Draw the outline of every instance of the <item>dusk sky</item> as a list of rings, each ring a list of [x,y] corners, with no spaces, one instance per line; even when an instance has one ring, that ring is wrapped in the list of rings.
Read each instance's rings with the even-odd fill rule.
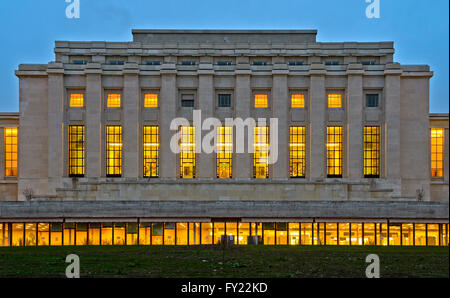
[[[0,112],[15,112],[19,111],[18,80],[13,71],[22,63],[47,63],[54,60],[54,40],[65,40],[88,41],[94,40],[109,41],[132,41],[131,29],[318,29],[318,42],[367,41],[394,41],[396,50],[395,61],[404,64],[429,64],[435,76],[431,79],[431,94],[430,111],[436,113],[449,113],[449,0],[380,0],[381,15],[379,19],[367,19],[365,11],[368,4],[363,0],[348,0],[344,1],[328,0],[315,1],[309,0],[229,0],[225,1],[203,0],[80,0],[80,19],[67,19],[65,11],[68,4],[63,0],[21,0],[19,1],[2,1],[0,9],[1,41],[2,39],[0,66]]]

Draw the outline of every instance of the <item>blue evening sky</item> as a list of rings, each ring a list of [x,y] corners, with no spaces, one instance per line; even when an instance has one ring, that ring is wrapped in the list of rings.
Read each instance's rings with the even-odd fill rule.
[[[20,63],[47,63],[54,60],[53,46],[55,40],[75,40],[130,41],[132,28],[147,29],[318,29],[317,41],[394,41],[396,50],[395,61],[405,64],[429,64],[435,75],[431,80],[431,93],[430,112],[449,113],[449,0],[380,0],[382,16],[378,19],[366,19],[365,10],[368,4],[363,0],[167,0],[80,0],[80,19],[67,19],[65,13],[67,3],[63,0],[10,0],[1,2],[0,7],[1,44],[0,75],[0,112],[18,111],[18,80],[13,73]]]

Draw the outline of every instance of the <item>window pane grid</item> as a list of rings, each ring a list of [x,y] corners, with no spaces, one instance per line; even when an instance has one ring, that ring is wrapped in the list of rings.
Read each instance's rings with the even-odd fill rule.
[[[83,94],[81,93],[74,93],[70,94],[70,107],[83,107]]]
[[[327,128],[327,173],[328,177],[342,177],[342,165],[343,161],[342,159],[343,137],[342,130],[344,129],[340,126],[331,126]]]
[[[188,126],[181,126],[180,155],[180,178],[195,178],[195,127],[191,126],[187,127]]]
[[[367,178],[378,178],[380,174],[380,126],[365,126],[364,129],[364,176]]]
[[[158,94],[145,94],[144,97],[144,107],[149,108],[154,108],[158,107]]]
[[[293,178],[305,177],[306,167],[306,126],[295,126],[290,128],[290,177]]]
[[[291,107],[294,108],[304,108],[304,94],[292,94],[291,97]]]
[[[443,168],[444,162],[443,164],[444,156],[444,129],[438,128],[431,128],[431,137],[430,141],[431,149],[431,177],[443,177],[443,173],[444,169]]]
[[[328,94],[328,107],[331,108],[341,108],[342,106],[342,101],[341,94]]]
[[[267,94],[255,94],[255,108],[267,108],[268,106],[268,98]]]
[[[17,176],[18,149],[18,127],[5,127],[4,130],[5,154],[5,177],[13,177]]]
[[[69,126],[69,176],[83,176],[85,169],[85,135],[84,126]]]
[[[116,93],[112,93],[107,95],[107,107],[108,107],[112,108],[121,107],[121,95]]]
[[[227,127],[223,126],[217,128],[217,162],[216,160],[217,168],[217,178],[232,178],[232,160],[233,142],[232,127],[227,126]]]
[[[269,178],[268,163],[269,141],[269,129],[268,125],[263,127],[254,127],[254,141],[253,174],[254,178]]]
[[[120,176],[122,172],[122,126],[106,126],[106,176]]]
[[[158,177],[159,175],[159,126],[144,126],[143,131],[143,149],[144,177]]]

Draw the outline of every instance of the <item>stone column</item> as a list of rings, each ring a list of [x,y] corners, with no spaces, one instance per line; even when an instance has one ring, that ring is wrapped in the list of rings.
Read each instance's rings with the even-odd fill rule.
[[[309,161],[308,165],[309,171],[309,179],[321,179],[326,177],[326,169],[325,158],[326,150],[325,146],[326,130],[325,116],[326,114],[326,100],[325,79],[326,71],[323,64],[312,64],[310,71],[310,88],[309,93],[310,97],[309,110],[310,127],[309,136]]]
[[[348,122],[347,129],[347,156],[346,161],[348,178],[358,179],[363,177],[363,99],[363,87],[362,76],[364,72],[361,64],[349,64],[347,71],[348,78],[347,79],[347,91],[348,97],[346,109]]]
[[[139,72],[138,65],[134,63],[127,63],[123,71],[124,75],[123,108],[123,157],[123,176],[127,178],[136,178],[140,176],[140,172],[142,168],[139,163],[139,133],[140,129],[139,124],[139,109],[140,105],[139,78]]]
[[[64,107],[64,71],[62,63],[49,63],[47,72],[48,74],[48,149],[48,172],[49,186],[48,193],[54,196],[57,182],[63,175],[63,145],[63,136],[65,127],[63,123]]]
[[[212,61],[201,61],[200,66],[198,72],[199,77],[198,96],[199,104],[198,106],[201,111],[202,115],[202,121],[209,117],[213,117],[214,103],[214,71],[212,65]],[[216,153],[207,154],[202,152],[196,155],[197,159],[198,174],[198,178],[215,178],[216,176],[215,167]],[[203,131],[202,136],[206,135],[210,131]],[[201,144],[196,144],[196,146],[201,146]],[[210,58],[208,57],[202,57],[205,58]]]
[[[159,152],[160,156],[159,165],[159,173],[161,178],[173,178],[178,177],[176,170],[176,154],[173,153],[170,148],[170,142],[172,135],[176,132],[170,130],[170,124],[173,119],[176,118],[176,112],[177,106],[176,102],[177,98],[176,73],[175,63],[164,63],[161,70],[161,87],[159,104],[160,102],[160,126],[159,130],[160,144],[160,148]]]
[[[102,160],[102,144],[103,140],[102,135],[102,122],[101,122],[103,106],[102,89],[101,65],[97,63],[89,63],[86,68],[86,85],[85,100],[86,112],[85,135],[85,153],[86,177],[93,178],[93,177],[97,178],[101,176],[103,172],[102,168],[104,164]]]
[[[385,111],[386,131],[385,136],[386,140],[385,165],[385,178],[400,178],[400,172],[401,166],[400,153],[401,149],[400,142],[400,117],[401,113],[400,106],[400,76],[402,72],[399,64],[387,64],[385,71],[385,90],[384,94],[385,106]]]
[[[272,92],[273,100],[272,109],[274,118],[278,118],[278,161],[272,166],[273,170],[273,178],[289,178],[289,128],[287,124],[288,118],[288,109],[289,105],[287,77],[288,71],[286,63],[283,61],[280,63],[276,63],[272,72],[273,76],[273,83]]]
[[[238,61],[236,72],[235,95],[235,117],[239,117],[244,120],[250,117],[251,95],[250,74],[251,76],[250,66],[248,61],[248,57],[242,57],[247,61]],[[233,177],[240,178],[252,178],[253,176],[252,154],[248,153],[250,148],[247,148],[248,140],[248,134],[246,130],[245,134],[244,143],[245,153],[234,153],[235,157],[233,161],[234,163],[233,168]]]

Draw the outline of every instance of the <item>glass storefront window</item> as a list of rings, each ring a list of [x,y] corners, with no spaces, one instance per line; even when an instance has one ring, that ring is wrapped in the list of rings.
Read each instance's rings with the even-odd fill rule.
[[[52,223],[50,228],[51,230],[50,237],[51,237],[50,241],[52,246],[60,246],[63,244],[62,241],[62,232],[63,224],[61,223]]]
[[[287,230],[288,224],[286,223],[276,223],[276,244],[279,245],[287,245],[288,234]]]
[[[237,244],[237,223],[233,222],[227,222],[226,225],[226,232],[227,236],[233,237],[234,244]]]
[[[299,223],[289,223],[289,237],[288,244],[291,245],[298,245],[299,243]]]
[[[66,246],[71,245],[75,245],[75,223],[64,223],[64,232],[63,230],[64,236],[63,234],[64,244]]]
[[[246,245],[248,242],[248,236],[250,236],[250,224],[248,223],[239,223],[238,226],[239,235],[238,236],[238,240],[237,244],[242,245]]]
[[[415,224],[415,245],[418,246],[425,246],[426,244],[426,225],[424,224]]]
[[[213,223],[201,223],[201,243],[202,245],[213,244]]]
[[[114,226],[114,245],[125,245],[125,223],[115,223]]]
[[[23,246],[24,244],[24,237],[23,239],[24,233],[24,224],[22,223],[13,223],[12,226],[12,246]]]
[[[264,235],[263,244],[266,245],[274,245],[275,243],[275,223],[263,223],[263,237]]]
[[[101,241],[102,245],[112,245],[113,235],[113,224],[111,223],[104,223],[102,224],[101,235]]]
[[[400,239],[401,235],[400,234],[400,230],[401,224],[391,224],[393,223],[389,224],[389,245],[393,245],[393,246],[397,245],[401,245],[401,241]]]
[[[100,245],[100,238],[101,224],[99,223],[91,223],[90,225],[89,223],[88,238],[89,245]]]
[[[136,223],[127,223],[126,226],[126,245],[137,245],[138,243],[138,224]]]
[[[88,244],[87,237],[87,230],[88,224],[84,223],[79,223],[77,224],[76,225],[76,245],[86,245]]]
[[[26,223],[25,226],[25,246],[35,246],[36,244],[36,224],[34,223]]]
[[[348,223],[339,223],[339,245],[350,245],[350,233],[349,235],[350,224]]]
[[[200,235],[201,231],[200,226],[202,224],[198,223],[194,223],[192,222],[190,223],[189,224],[189,245],[199,245],[200,243]]]
[[[164,226],[164,245],[175,245],[175,223],[165,223]]]
[[[413,244],[414,236],[414,231],[413,224],[402,224],[402,245],[409,246],[415,245]]]
[[[337,233],[337,224],[335,223],[326,223],[326,245],[337,245],[338,236]]]
[[[373,223],[364,223],[364,245],[370,245],[368,246],[375,245],[375,224]]]
[[[38,223],[38,245],[41,246],[48,246],[49,244],[49,231],[50,231],[48,223]]]
[[[312,224],[310,223],[301,223],[301,245],[311,245],[312,243]]]
[[[176,244],[179,245],[187,245],[188,243],[188,223],[177,223],[176,226],[177,230],[176,231]]]
[[[428,224],[428,236],[427,234],[428,241],[427,245],[430,246],[438,246],[439,244],[439,224]]]
[[[352,223],[351,226],[351,245],[362,245],[362,223]]]
[[[150,245],[151,243],[151,230],[152,226],[151,223],[140,223],[139,232],[139,244],[142,245]]]
[[[221,238],[224,234],[225,236],[225,223],[214,222],[214,244],[220,244]]]
[[[162,245],[163,243],[163,232],[164,224],[162,223],[152,223],[152,245]]]

